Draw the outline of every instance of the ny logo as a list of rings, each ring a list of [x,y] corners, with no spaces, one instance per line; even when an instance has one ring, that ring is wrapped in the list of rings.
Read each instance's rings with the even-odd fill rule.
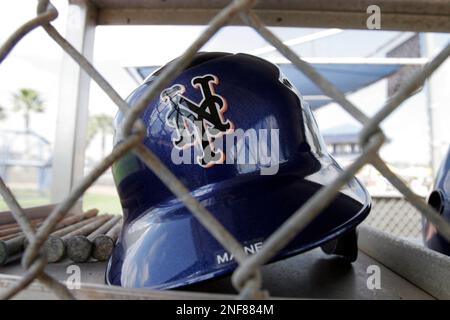
[[[221,136],[232,132],[234,128],[233,123],[229,120],[225,120],[223,115],[227,110],[227,104],[226,100],[215,92],[214,85],[219,85],[219,80],[215,75],[208,74],[202,76],[194,77],[191,82],[193,88],[200,89],[203,98],[198,104],[192,101],[183,95],[185,88],[182,84],[176,84],[162,91],[161,96],[161,100],[169,105],[169,110],[167,114],[166,121],[167,125],[175,130],[172,140],[174,147],[178,149],[184,149],[192,146],[196,146],[200,147],[200,154],[196,158],[197,163],[203,167],[208,168],[218,163],[223,163],[225,159],[225,155],[223,151],[214,147],[214,141]]]

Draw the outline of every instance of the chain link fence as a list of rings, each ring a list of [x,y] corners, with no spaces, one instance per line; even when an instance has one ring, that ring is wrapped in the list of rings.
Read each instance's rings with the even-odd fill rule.
[[[412,204],[402,197],[373,197],[372,202],[373,200],[371,212],[363,223],[388,233],[396,236],[420,240],[422,233],[422,218],[420,212]]]
[[[268,292],[262,290],[260,267],[270,260],[318,215],[321,211],[338,193],[341,187],[346,183],[364,166],[369,164],[373,166],[396,187],[412,205],[434,224],[444,237],[450,240],[450,225],[421,198],[411,191],[401,179],[391,171],[377,153],[385,141],[385,136],[378,126],[406,99],[443,63],[450,53],[450,44],[431,61],[409,79],[384,105],[371,119],[354,105],[326,79],[321,76],[311,65],[303,60],[271,32],[251,9],[256,0],[234,0],[214,17],[204,31],[175,63],[166,68],[152,85],[151,89],[131,110],[128,105],[85,57],[78,52],[50,23],[58,17],[58,12],[48,0],[38,0],[37,16],[24,24],[11,35],[0,49],[0,63],[5,59],[17,43],[33,29],[42,27],[47,33],[103,90],[126,116],[122,130],[125,141],[119,145],[92,170],[49,215],[39,229],[35,230],[14,196],[0,178],[0,192],[23,231],[29,243],[22,259],[22,265],[25,270],[22,278],[0,298],[7,299],[12,297],[37,279],[56,293],[62,299],[73,299],[73,295],[64,284],[60,283],[43,270],[47,263],[45,255],[41,254],[42,246],[56,225],[83,195],[86,190],[118,159],[128,152],[134,152],[187,207],[192,213],[235,258],[239,265],[232,277],[233,286],[238,290],[240,298],[264,298],[269,296]],[[277,230],[268,238],[260,251],[255,255],[247,256],[239,242],[190,194],[188,190],[151,151],[141,144],[145,134],[145,129],[139,117],[153,99],[157,98],[159,94],[191,60],[200,48],[219,30],[235,17],[240,17],[244,24],[254,29],[269,43],[276,48],[300,70],[320,87],[324,94],[335,100],[339,105],[364,126],[360,142],[363,153],[328,186],[324,187],[299,209]]]

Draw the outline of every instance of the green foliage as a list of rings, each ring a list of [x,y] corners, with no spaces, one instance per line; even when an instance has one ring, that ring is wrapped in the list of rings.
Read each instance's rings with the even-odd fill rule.
[[[44,102],[40,95],[36,90],[28,88],[21,88],[18,92],[13,94],[13,111],[22,113],[24,118],[24,122],[26,131],[29,131],[30,121],[30,115],[33,113],[41,113],[45,111],[45,107]]]
[[[88,126],[87,139],[88,143],[86,144],[89,144],[96,135],[100,133],[103,135],[110,134],[112,134],[114,129],[113,124],[113,119],[111,116],[104,114],[99,114],[90,118]]]

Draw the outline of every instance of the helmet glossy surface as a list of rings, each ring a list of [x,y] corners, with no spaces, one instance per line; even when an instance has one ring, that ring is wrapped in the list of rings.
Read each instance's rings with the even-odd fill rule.
[[[442,163],[436,178],[434,187],[428,199],[428,203],[437,211],[441,214],[446,221],[450,223],[450,148],[449,150],[446,157]],[[434,226],[427,220],[423,218],[423,238],[425,245],[429,248],[447,255],[450,255],[450,243],[443,237],[438,232]]]
[[[144,142],[184,184],[195,198],[207,208],[244,247],[248,255],[257,252],[272,233],[323,186],[329,184],[343,170],[326,151],[311,111],[300,95],[275,65],[259,58],[244,54],[212,53],[199,53],[194,60],[147,108],[141,117],[148,129]],[[130,287],[171,288],[198,282],[231,272],[236,266],[235,261],[185,207],[136,156],[129,154],[113,165],[113,174],[124,212],[124,225],[119,241],[109,262],[106,278],[108,283]],[[352,230],[366,217],[370,210],[370,195],[355,177],[342,190],[332,203],[285,248],[279,253],[275,260],[309,250]],[[148,90],[161,71],[157,71],[127,98],[131,107]],[[116,118],[116,127],[121,125],[123,116],[120,112]],[[193,151],[180,161],[179,153]],[[122,142],[117,134],[115,144]]]

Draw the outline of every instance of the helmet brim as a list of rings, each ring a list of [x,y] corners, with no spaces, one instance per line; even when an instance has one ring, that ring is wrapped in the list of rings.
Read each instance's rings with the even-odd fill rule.
[[[234,260],[178,199],[174,198],[144,212],[132,221],[124,224],[121,236],[107,267],[106,278],[107,283],[126,287],[162,289],[174,288],[200,282],[232,272],[237,266]],[[272,176],[255,176],[243,177],[228,184],[220,183],[220,191],[213,185],[191,192],[225,227],[245,248],[246,252],[250,254],[257,252],[267,238],[320,189],[334,179],[342,170],[330,156],[326,155],[318,159],[319,169],[307,175],[302,171],[280,170],[279,174]],[[357,179],[353,178],[342,190],[333,201],[271,261],[275,261],[298,254],[319,246],[355,228],[368,215],[371,205],[370,195]],[[210,197],[211,189],[214,189],[214,197]]]

